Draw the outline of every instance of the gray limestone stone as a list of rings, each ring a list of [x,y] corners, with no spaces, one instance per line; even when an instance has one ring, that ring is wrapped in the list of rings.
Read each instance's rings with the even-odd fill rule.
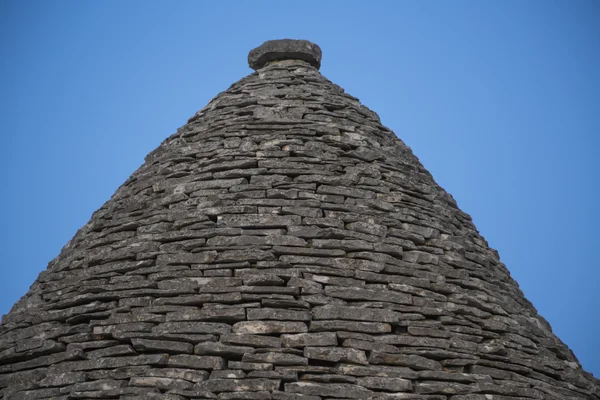
[[[307,332],[308,329],[306,324],[302,322],[291,322],[269,321],[248,321],[246,322],[239,322],[235,324],[232,329],[233,333],[248,334],[263,334],[286,333],[300,333]]]
[[[342,374],[360,377],[375,377],[398,378],[403,378],[409,380],[414,380],[418,378],[418,373],[411,369],[406,367],[375,365],[363,366],[351,364],[346,364],[342,363],[337,366],[338,371]]]
[[[167,321],[205,321],[216,322],[233,323],[245,320],[246,318],[246,312],[244,308],[236,308],[205,309],[199,310],[188,310],[169,313],[165,316]]]
[[[292,354],[272,352],[266,353],[258,353],[252,354],[248,353],[243,356],[242,361],[245,362],[250,362],[269,363],[275,365],[308,365],[308,361],[307,358]]]
[[[319,346],[337,346],[338,342],[336,333],[332,332],[323,332],[321,333],[309,333],[291,334],[287,334],[281,335],[281,341],[284,347],[296,347]]]
[[[166,390],[177,389],[184,390],[193,388],[193,383],[185,380],[179,379],[170,378],[162,377],[147,377],[135,376],[130,379],[129,386],[150,387],[155,387],[161,390]]]
[[[224,359],[220,357],[210,356],[186,355],[175,355],[169,357],[168,362],[168,367],[184,368],[197,369],[208,370],[217,369],[221,369],[225,368],[225,363]]]
[[[285,227],[291,225],[297,225],[301,223],[301,217],[294,215],[287,215],[283,216],[267,214],[250,214],[246,215],[242,214],[227,214],[223,215],[219,215],[217,219],[219,225],[222,225],[231,227],[252,228],[256,227],[265,228],[270,228]]]
[[[40,387],[60,387],[69,385],[85,381],[87,377],[84,372],[62,372],[64,373],[52,374],[47,376],[39,382]]]
[[[311,321],[311,313],[307,311],[288,310],[277,308],[258,308],[256,309],[249,309],[247,313],[248,313],[248,320],[269,320],[292,321]]]
[[[312,313],[315,320],[334,319],[338,318],[344,320],[370,321],[387,322],[387,323],[399,321],[399,314],[391,310],[370,308],[350,307],[343,306],[325,305],[326,306],[314,307]]]
[[[412,384],[410,380],[399,378],[375,377],[361,377],[357,379],[357,384],[365,387],[369,389],[379,390],[383,390],[391,392],[407,392],[412,390]]]
[[[273,364],[265,363],[255,363],[236,361],[228,361],[228,368],[233,369],[239,369],[245,371],[269,371],[273,370]]]
[[[150,355],[143,355],[119,357],[113,357],[99,358],[95,360],[71,361],[63,362],[59,364],[53,365],[51,369],[53,373],[60,373],[72,371],[83,371],[118,368],[142,365],[166,365],[170,358],[165,354],[154,354]]]
[[[201,355],[206,355],[223,357],[227,359],[239,359],[245,354],[253,352],[254,348],[245,346],[241,346],[229,345],[217,342],[204,342],[196,345],[193,350],[194,354]]]
[[[139,352],[162,352],[167,353],[178,354],[183,353],[192,354],[194,348],[191,344],[183,342],[168,341],[160,340],[151,340],[135,338],[131,340],[134,349]]]
[[[186,333],[195,334],[223,334],[230,333],[231,329],[230,325],[224,323],[208,322],[166,322],[156,326],[152,331],[158,334]]]
[[[243,334],[237,334],[232,334],[222,335],[220,339],[223,343],[235,345],[246,346],[257,348],[277,348],[281,347],[281,344],[279,338],[277,338],[266,336]]]
[[[260,391],[274,391],[281,385],[279,380],[259,379],[217,379],[205,381],[199,385],[199,389],[217,393],[222,392]]]
[[[294,382],[285,384],[285,390],[294,393],[298,393],[308,395],[340,398],[353,399],[365,399],[371,391],[361,386],[349,384],[324,384],[308,382]]]
[[[391,332],[391,325],[387,323],[353,321],[326,320],[321,321],[312,321],[310,324],[310,331],[314,332],[333,331],[345,331],[371,333],[386,333]]]
[[[389,344],[380,343],[379,340],[375,341],[367,341],[356,339],[351,338],[343,340],[342,346],[346,347],[351,348],[369,351],[377,351],[387,353],[399,353],[399,349]]]
[[[318,45],[305,40],[279,39],[281,40],[271,40],[264,43],[260,46],[250,51],[248,58],[249,66],[253,69],[258,70],[264,67],[267,63],[282,60],[300,60],[305,61],[318,69],[320,66],[322,54]]]
[[[402,304],[412,304],[412,296],[404,293],[398,293],[394,291],[382,290],[369,290],[356,287],[343,288],[333,287],[329,287],[325,289],[325,293],[330,296],[343,299],[349,301],[358,301],[362,300],[371,301],[378,301]]]
[[[218,398],[224,400],[272,400],[271,392],[267,391],[258,391],[252,392],[247,391],[243,392],[220,392]]]
[[[384,353],[373,351],[369,358],[369,363],[378,364],[402,366],[418,370],[441,370],[441,365],[439,362],[423,357],[416,355],[392,354]]]
[[[311,359],[333,362],[346,362],[364,365],[368,364],[366,355],[364,351],[348,348],[310,347],[304,347],[304,356]]]

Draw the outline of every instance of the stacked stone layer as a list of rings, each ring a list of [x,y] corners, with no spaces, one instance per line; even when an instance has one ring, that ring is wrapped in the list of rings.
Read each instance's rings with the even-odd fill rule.
[[[50,264],[0,325],[0,399],[262,399],[285,400],[366,399],[489,400],[530,399],[600,399],[598,381],[582,370],[578,361],[527,301],[494,250],[490,249],[465,213],[459,210],[451,196],[438,186],[410,150],[365,107],[302,60],[274,61],[221,93],[157,149]]]

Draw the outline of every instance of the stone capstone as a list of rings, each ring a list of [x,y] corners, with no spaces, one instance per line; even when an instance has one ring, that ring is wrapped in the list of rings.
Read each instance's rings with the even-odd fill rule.
[[[305,40],[281,39],[279,40],[271,40],[264,43],[260,46],[250,51],[248,57],[248,61],[250,68],[257,70],[261,69],[269,62],[281,60],[300,60],[305,61],[319,70],[321,63],[322,54],[320,46]]]

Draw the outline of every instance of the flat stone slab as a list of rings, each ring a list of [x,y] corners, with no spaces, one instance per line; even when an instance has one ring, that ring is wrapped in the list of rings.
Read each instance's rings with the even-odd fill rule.
[[[268,62],[282,60],[301,60],[309,63],[318,69],[320,68],[322,53],[319,46],[311,42],[304,40],[283,39],[279,40],[273,40],[267,41],[260,46],[250,51],[248,58],[248,62],[250,67],[255,70],[263,68]]]

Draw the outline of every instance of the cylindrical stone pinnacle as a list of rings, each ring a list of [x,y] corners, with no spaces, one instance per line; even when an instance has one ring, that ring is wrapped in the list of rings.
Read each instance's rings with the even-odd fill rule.
[[[283,60],[290,60],[292,59],[306,61],[318,69],[320,68],[322,53],[319,46],[307,40],[280,39],[267,41],[258,47],[250,51],[248,57],[248,62],[250,67],[255,70],[262,69],[268,62]]]

